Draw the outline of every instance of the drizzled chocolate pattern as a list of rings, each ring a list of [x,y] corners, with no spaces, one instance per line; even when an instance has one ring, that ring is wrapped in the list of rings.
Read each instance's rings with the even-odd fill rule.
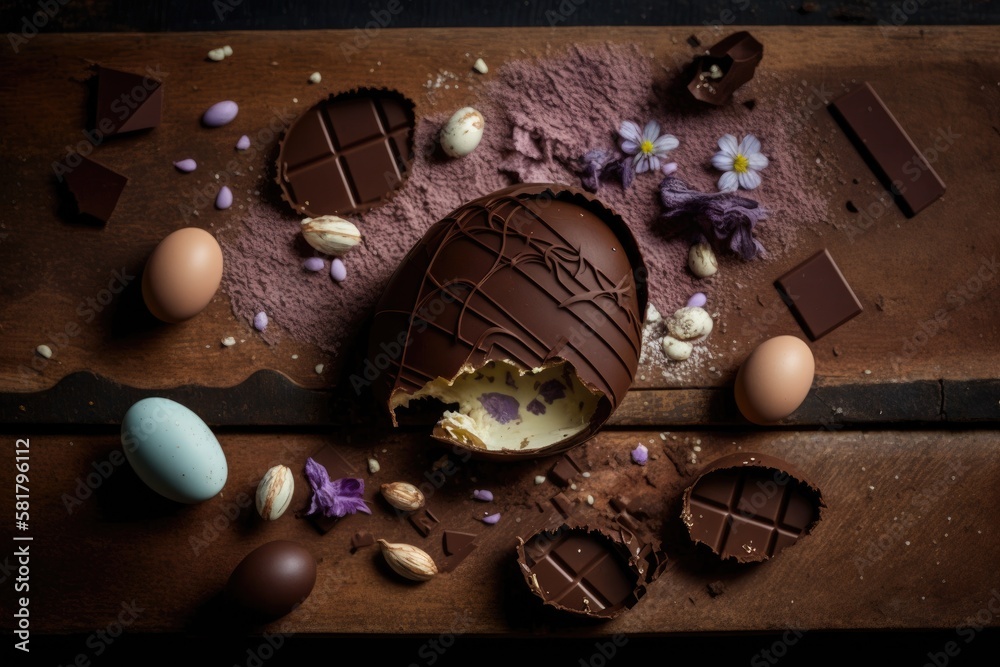
[[[568,361],[585,387],[602,395],[589,427],[545,452],[561,451],[590,438],[620,402],[634,378],[640,353],[642,323],[647,301],[644,264],[635,241],[623,220],[591,195],[564,185],[530,184],[510,187],[465,204],[433,226],[407,255],[387,285],[377,305],[371,326],[367,371],[379,373],[371,380],[377,398],[390,402],[390,412],[404,394],[413,394],[438,377],[450,380],[462,372],[478,370],[491,361],[511,361],[524,371]],[[549,386],[539,396],[554,400],[562,389]],[[508,382],[533,382],[531,377],[511,377]]]

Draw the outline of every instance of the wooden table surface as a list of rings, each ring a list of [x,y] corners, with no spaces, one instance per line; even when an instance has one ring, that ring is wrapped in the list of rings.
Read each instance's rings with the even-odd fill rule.
[[[693,33],[708,44],[718,36],[707,28],[513,29],[384,30],[350,63],[336,45],[352,33],[328,32],[129,35],[39,35],[17,54],[0,55],[0,202],[0,424],[11,452],[16,438],[30,437],[32,568],[32,629],[45,633],[87,632],[112,620],[125,600],[143,605],[135,631],[168,632],[218,626],[218,594],[232,568],[253,546],[281,537],[299,540],[321,560],[317,587],[305,604],[282,621],[298,633],[446,633],[459,615],[470,632],[489,636],[546,632],[569,635],[823,628],[953,628],[982,609],[1000,584],[1000,530],[992,515],[1000,501],[997,425],[1000,421],[1000,178],[1000,67],[995,28],[873,28],[753,28],[768,50],[764,67],[776,77],[830,91],[854,81],[871,80],[919,145],[946,126],[962,137],[933,162],[949,189],[945,198],[910,220],[892,206],[859,236],[844,231],[857,220],[838,205],[812,245],[831,248],[866,309],[862,316],[813,345],[818,375],[809,400],[782,428],[754,429],[735,413],[729,388],[740,361],[763,338],[801,331],[770,285],[799,255],[763,265],[749,285],[716,285],[726,335],[710,338],[715,365],[680,382],[647,367],[608,428],[580,450],[593,474],[578,491],[599,498],[591,512],[608,513],[607,501],[623,489],[661,523],[673,565],[638,606],[611,623],[593,626],[526,612],[510,585],[514,534],[554,488],[531,481],[553,465],[549,459],[507,465],[459,460],[458,471],[433,497],[449,528],[480,533],[478,548],[458,569],[416,588],[388,576],[374,549],[349,554],[349,539],[357,527],[440,551],[440,533],[423,538],[379,507],[372,517],[352,517],[323,537],[298,516],[263,525],[245,504],[262,472],[279,461],[298,467],[317,448],[333,442],[360,469],[373,454],[383,461],[370,486],[392,479],[424,479],[443,452],[430,443],[421,417],[393,432],[370,403],[353,398],[311,371],[324,353],[286,339],[276,353],[234,317],[224,293],[187,324],[122,334],[115,321],[116,304],[85,322],[77,306],[104,287],[116,269],[136,274],[159,239],[180,225],[175,208],[184,195],[159,179],[132,178],[111,223],[103,229],[70,224],[62,214],[50,164],[81,138],[86,116],[86,67],[93,61],[128,69],[159,68],[169,88],[163,124],[138,142],[110,142],[100,150],[106,161],[153,173],[183,146],[226,157],[232,150],[228,137],[196,131],[200,110],[216,99],[241,98],[241,116],[263,124],[272,114],[302,111],[307,97],[363,83],[396,87],[416,101],[418,116],[468,102],[467,91],[426,91],[427,72],[465,72],[477,54],[494,65],[587,42],[639,42],[667,66],[694,53],[684,40]],[[771,563],[738,571],[709,564],[676,540],[676,495],[694,479],[699,465],[730,451],[776,453],[808,472],[823,490],[830,507],[813,535]],[[116,427],[128,405],[144,395],[165,395],[187,403],[216,428],[230,464],[229,482],[220,496],[194,507],[166,506],[145,489],[128,467],[108,463],[119,446]],[[481,485],[512,490],[497,506],[505,518],[492,530],[477,523],[469,494]],[[877,200],[881,189],[873,180],[851,185],[825,181],[832,202]],[[647,470],[619,464],[619,456],[644,441],[656,457]],[[225,42],[240,56],[216,65],[201,55]],[[859,155],[844,150],[842,172],[869,174]],[[216,345],[223,330],[248,341],[229,351]],[[305,89],[303,78],[316,69],[325,73],[320,90]],[[57,354],[44,364],[33,349],[52,339]],[[12,593],[4,590],[2,628],[11,629]],[[13,489],[13,465],[0,465],[3,489]],[[942,310],[948,323],[928,335],[926,323]],[[724,580],[727,592],[711,598],[705,585]],[[825,133],[836,125],[822,112],[813,121]],[[305,482],[300,475],[295,507],[305,503]],[[259,173],[268,168],[265,149],[254,164]],[[1,506],[13,511],[12,491]]]

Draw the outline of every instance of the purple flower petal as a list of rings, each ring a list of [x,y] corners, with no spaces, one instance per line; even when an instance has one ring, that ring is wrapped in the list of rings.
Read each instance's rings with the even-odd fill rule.
[[[488,490],[473,490],[473,498],[480,501],[486,502],[490,502],[494,500],[494,496],[492,492]]]
[[[674,173],[678,170],[678,164],[675,162],[664,163],[661,167],[661,170],[663,174],[668,176]]]
[[[556,400],[566,398],[565,387],[559,380],[553,379],[547,381],[540,386],[537,393],[550,405]]]
[[[631,451],[631,457],[633,462],[641,466],[647,465],[648,457],[648,448],[640,443],[636,448]]]
[[[507,370],[505,380],[505,384],[515,389],[518,388],[512,374]]]
[[[500,424],[505,424],[519,418],[519,411],[520,405],[516,398],[508,395],[496,392],[488,392],[481,395],[478,399],[486,411]]]
[[[356,478],[343,478],[331,482],[326,468],[310,457],[305,463],[305,473],[313,493],[307,514],[321,513],[327,517],[340,517],[358,512],[372,514],[362,498],[364,490],[364,480]]]
[[[636,154],[639,150],[640,146],[636,142],[629,140],[623,140],[620,146],[622,150],[626,153],[630,155]]]
[[[713,244],[728,247],[746,261],[765,254],[763,246],[753,237],[752,232],[757,223],[766,219],[768,212],[755,201],[731,192],[703,193],[692,189],[680,178],[669,176],[660,184],[661,199],[664,205],[663,219],[690,219],[697,223],[700,232]]]
[[[500,521],[501,515],[500,513],[494,513],[496,514],[489,515],[481,519],[482,522],[491,525],[495,525]]]
[[[645,141],[655,142],[660,134],[660,126],[658,122],[654,120],[649,120],[643,130],[642,138]]]
[[[623,140],[631,141],[637,144],[641,143],[643,139],[643,136],[638,124],[632,121],[625,121],[621,123],[619,130],[619,134]]]
[[[626,158],[621,164],[621,173],[622,185],[624,189],[629,189],[633,183],[636,173],[634,163],[632,159]]]
[[[672,135],[668,134],[664,134],[655,140],[653,143],[654,152],[662,157],[665,153],[678,147],[679,143],[678,139]]]
[[[634,161],[635,167],[635,173],[640,174],[650,170],[649,156],[641,153],[636,156]]]
[[[537,399],[533,399],[527,406],[526,409],[533,414],[537,415],[541,415],[545,414],[546,410],[545,406],[542,402]]]

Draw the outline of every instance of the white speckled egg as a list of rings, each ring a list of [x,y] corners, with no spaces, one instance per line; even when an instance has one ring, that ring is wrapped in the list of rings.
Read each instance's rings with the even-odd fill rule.
[[[127,412],[122,422],[121,437],[126,456],[138,476],[156,492],[172,500],[183,503],[197,503],[211,498],[221,491],[227,479],[228,467],[224,452],[211,430],[194,412],[179,403],[165,398],[152,397],[138,401]]]

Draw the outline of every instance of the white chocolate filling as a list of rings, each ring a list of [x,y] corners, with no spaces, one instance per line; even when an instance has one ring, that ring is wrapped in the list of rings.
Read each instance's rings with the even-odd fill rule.
[[[465,446],[491,451],[514,450],[540,450],[562,441],[586,429],[598,406],[602,394],[590,390],[582,384],[571,367],[565,362],[525,371],[511,361],[489,362],[481,368],[463,371],[451,381],[440,377],[428,383],[413,395],[398,394],[391,400],[391,408],[404,407],[414,400],[430,398],[451,406],[457,405],[457,410],[445,410],[433,431],[434,436]]]

